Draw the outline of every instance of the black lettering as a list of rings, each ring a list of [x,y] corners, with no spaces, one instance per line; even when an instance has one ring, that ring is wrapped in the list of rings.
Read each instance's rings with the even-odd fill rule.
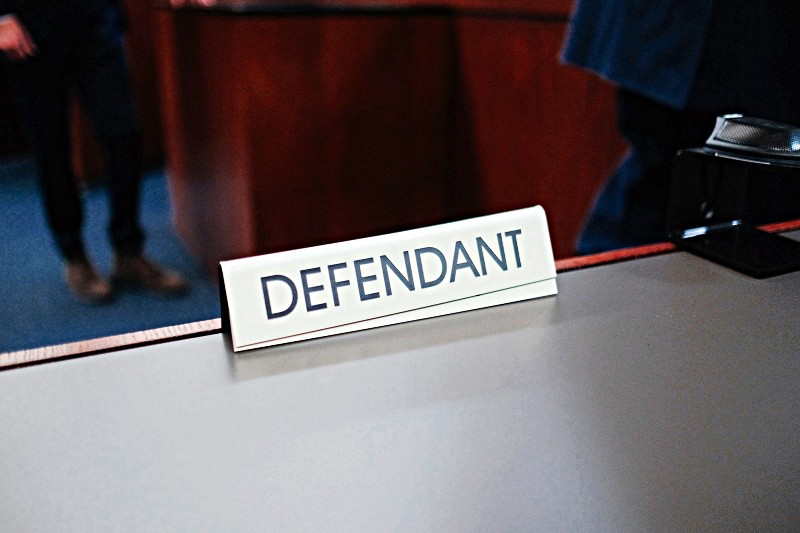
[[[455,281],[457,270],[464,268],[470,268],[476,278],[480,276],[478,271],[466,250],[462,242],[460,240],[455,243],[452,269],[450,279],[450,284]],[[465,260],[459,263],[459,255],[464,255]]]
[[[333,298],[334,306],[339,306],[340,302],[338,289],[341,287],[350,285],[350,280],[343,280],[339,281],[335,279],[335,270],[346,268],[347,264],[345,263],[336,263],[328,266],[328,272],[331,285]]]
[[[261,278],[263,294],[265,301],[265,305],[268,319],[279,318],[287,315],[293,311],[296,306],[298,299],[298,294],[296,286],[288,277],[281,275],[274,275]],[[274,312],[271,303],[269,296],[268,284],[275,281],[285,283],[290,288],[292,295],[291,303],[285,310]]]
[[[369,264],[374,262],[374,258],[367,258],[354,261],[354,265],[356,273],[356,278],[359,292],[359,296],[362,302],[363,301],[374,299],[380,296],[378,292],[366,294],[364,290],[364,283],[377,280],[377,275],[372,275],[364,276],[360,268],[364,265]]]
[[[301,270],[300,273],[306,307],[308,312],[328,308],[326,303],[311,304],[311,293],[321,291],[324,289],[323,285],[308,286],[308,276],[311,274],[317,274],[321,272],[321,268],[319,267],[309,269]]]
[[[477,242],[482,275],[487,275],[487,270],[485,261],[484,250],[488,253],[495,262],[503,271],[507,271],[507,262],[505,254],[505,251],[502,239],[502,235],[498,232],[497,237],[500,256],[499,258],[494,252],[482,238],[478,236]]]
[[[440,284],[444,279],[446,275],[446,260],[442,252],[435,248],[431,247],[423,247],[425,248],[415,249],[416,262],[420,281],[420,287],[424,289]],[[422,254],[433,254],[439,259],[441,267],[441,271],[437,278],[431,281],[426,280],[422,262]]]
[[[411,267],[410,256],[408,251],[403,252],[406,273],[405,277],[386,255],[380,256],[380,260],[384,279],[387,297],[392,295],[392,290],[389,278],[388,271],[391,270],[395,275],[405,286],[410,292],[415,290],[413,275]]]
[[[519,253],[518,244],[516,237],[522,233],[521,229],[514,230],[505,232],[505,236],[511,236],[512,240],[516,263],[517,268],[521,268],[521,258]]]

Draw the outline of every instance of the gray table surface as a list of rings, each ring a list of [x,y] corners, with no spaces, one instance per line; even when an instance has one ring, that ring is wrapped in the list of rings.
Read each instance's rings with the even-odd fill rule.
[[[800,522],[800,272],[758,281],[681,252],[558,275],[559,296],[327,339],[234,355],[220,334],[0,372],[0,531],[668,531],[798,531]]]

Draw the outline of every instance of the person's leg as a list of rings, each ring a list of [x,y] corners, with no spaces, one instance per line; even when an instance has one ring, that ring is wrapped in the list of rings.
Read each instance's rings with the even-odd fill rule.
[[[39,185],[47,222],[59,251],[66,261],[82,259],[85,255],[81,233],[83,214],[82,205],[71,169],[71,153],[67,113],[67,92],[63,58],[45,52],[40,56],[9,69],[10,75],[16,94],[22,124],[36,164]]]
[[[111,286],[97,272],[87,258],[81,234],[83,215],[82,204],[71,169],[71,149],[68,124],[68,85],[66,42],[62,39],[54,42],[59,45],[40,50],[40,55],[21,64],[13,65],[10,69],[10,77],[15,88],[22,123],[31,147],[38,171],[38,180],[47,221],[59,251],[65,262],[65,275],[68,288],[79,299],[88,303],[100,303],[108,301],[112,294]]]
[[[143,255],[144,233],[139,222],[140,188],[142,161],[139,131],[123,42],[123,36],[118,10],[109,6],[104,16],[92,21],[83,44],[84,49],[78,75],[78,82],[83,102],[96,133],[104,148],[107,164],[107,181],[111,212],[109,233],[115,252],[114,279],[120,286],[132,286],[163,294],[176,294],[184,292],[187,287],[181,276],[158,266]]]
[[[77,76],[81,100],[104,152],[106,163],[106,184],[109,192],[110,212],[109,236],[116,251],[126,254],[135,254],[141,252],[144,235],[139,223],[140,183],[142,169],[140,139],[118,13],[116,9],[110,7],[103,18],[91,21],[81,45]]]

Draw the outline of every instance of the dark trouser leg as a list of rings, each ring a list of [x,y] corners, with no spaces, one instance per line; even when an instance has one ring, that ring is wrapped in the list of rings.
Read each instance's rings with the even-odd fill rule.
[[[85,257],[81,233],[83,214],[82,205],[71,169],[71,151],[67,120],[67,92],[65,83],[63,58],[51,54],[9,68],[10,76],[16,92],[22,123],[32,148],[37,167],[39,183],[47,221],[61,255],[67,260],[77,260]]]
[[[714,115],[688,111],[678,111],[621,89],[618,93],[618,128],[631,147],[626,158],[605,186],[597,200],[578,243],[578,253],[585,254],[652,243],[666,239],[666,217],[673,158],[679,149],[703,145],[714,126]]]
[[[109,7],[105,17],[93,24],[84,45],[82,65],[77,74],[78,84],[84,106],[105,152],[107,167],[107,182],[111,212],[109,232],[112,243],[117,253],[125,255],[135,254],[141,251],[144,235],[139,223],[140,181],[142,168],[140,139],[117,10]]]
[[[113,247],[119,255],[132,255],[141,252],[144,236],[139,224],[140,187],[141,165],[141,152],[139,135],[134,133],[120,138],[105,138],[103,142],[107,156],[109,170],[107,184],[111,209],[109,232]]]

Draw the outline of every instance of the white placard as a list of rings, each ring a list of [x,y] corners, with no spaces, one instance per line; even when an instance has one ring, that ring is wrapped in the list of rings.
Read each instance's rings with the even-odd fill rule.
[[[223,321],[230,329],[234,351],[264,347],[433,317],[556,294],[556,271],[544,209],[538,206],[519,210],[385,235],[229,261],[220,262],[222,291]]]

